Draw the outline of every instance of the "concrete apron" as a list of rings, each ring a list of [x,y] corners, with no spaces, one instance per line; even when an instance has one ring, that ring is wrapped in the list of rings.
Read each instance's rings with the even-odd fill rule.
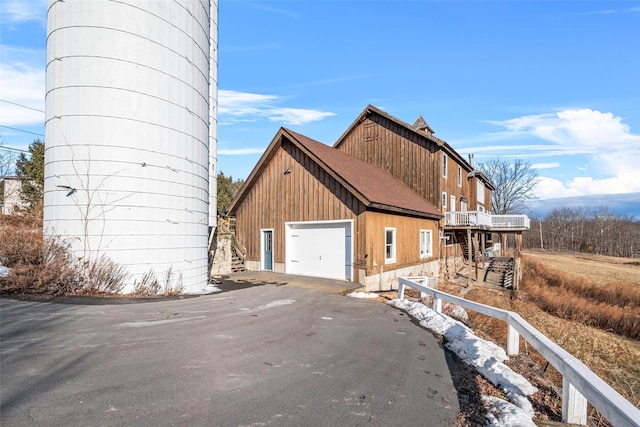
[[[222,281],[231,284],[235,283],[240,284],[254,283],[257,284],[267,284],[286,285],[316,290],[329,293],[343,294],[363,287],[360,283],[342,280],[338,280],[305,276],[293,275],[268,271],[246,271],[222,276]]]

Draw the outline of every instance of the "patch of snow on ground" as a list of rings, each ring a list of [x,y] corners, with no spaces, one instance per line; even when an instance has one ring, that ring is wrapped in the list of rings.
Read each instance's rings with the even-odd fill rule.
[[[0,278],[2,278],[7,277],[10,273],[10,268],[0,265]]]
[[[346,296],[357,298],[377,298],[379,294],[368,292],[363,292],[355,291],[350,293]]]
[[[185,294],[192,295],[206,295],[221,292],[221,289],[217,287],[213,284],[207,284],[203,289],[196,291],[189,292],[185,292]]]
[[[486,402],[489,398],[491,403],[488,418],[492,425],[514,426],[512,425],[533,426],[532,420],[534,412],[531,402],[525,397],[534,393],[538,390],[523,377],[503,363],[508,357],[505,351],[494,343],[477,337],[467,326],[444,315],[436,312],[423,304],[406,300],[395,299],[388,303],[405,311],[418,320],[422,326],[442,335],[446,341],[445,346],[455,353],[466,363],[474,367],[480,374],[497,387],[503,390],[511,402],[506,402],[499,398],[497,403],[487,396],[483,396]],[[526,422],[519,421],[515,423],[516,419],[526,419]],[[510,405],[508,407],[499,402]]]

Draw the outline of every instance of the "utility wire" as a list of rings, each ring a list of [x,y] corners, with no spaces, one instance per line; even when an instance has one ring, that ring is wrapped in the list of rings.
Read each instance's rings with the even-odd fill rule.
[[[20,149],[9,147],[1,146],[0,144],[0,150],[5,150],[21,152],[25,153],[29,153],[29,151],[27,150]]]
[[[45,111],[31,107],[20,104],[10,101],[4,99],[0,99],[0,101],[14,105],[24,108],[33,110],[38,112],[45,113]]]
[[[31,134],[44,137],[45,135],[38,133],[33,132],[21,129],[11,127],[3,125],[0,125],[0,127],[1,127],[17,131]]]

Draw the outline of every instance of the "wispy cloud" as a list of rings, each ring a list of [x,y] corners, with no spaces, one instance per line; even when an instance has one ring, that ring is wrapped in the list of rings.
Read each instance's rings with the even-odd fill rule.
[[[38,22],[46,26],[47,0],[34,0],[30,1],[18,0],[3,0],[0,10],[0,21],[4,24],[17,24],[32,21]]]
[[[218,149],[216,154],[223,156],[234,156],[249,155],[260,154],[264,152],[264,149],[256,148],[242,148],[238,149]]]
[[[558,162],[549,162],[545,163],[536,163],[531,165],[532,168],[540,170],[545,169],[551,169],[560,167],[560,163]]]
[[[3,55],[3,59],[0,63],[0,87],[3,87],[1,98],[12,103],[0,102],[0,118],[1,124],[9,126],[36,124],[42,124],[44,120],[44,113],[35,110],[44,110],[45,76],[43,66],[38,66],[39,59],[44,56],[44,52],[27,49],[20,49],[4,45],[0,45]]]
[[[280,122],[286,125],[300,125],[321,120],[336,114],[332,112],[328,112],[312,109],[307,109],[275,106],[279,101],[279,97],[275,95],[270,95],[241,92],[230,90],[221,90],[218,92],[219,116],[220,124],[234,123],[252,121],[256,121],[260,119],[266,119],[271,122]]]

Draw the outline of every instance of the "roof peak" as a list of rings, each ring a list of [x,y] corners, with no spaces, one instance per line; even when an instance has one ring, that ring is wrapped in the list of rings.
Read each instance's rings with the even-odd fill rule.
[[[433,135],[435,133],[425,120],[420,114],[413,124],[413,127],[419,130],[423,131],[429,135]]]

